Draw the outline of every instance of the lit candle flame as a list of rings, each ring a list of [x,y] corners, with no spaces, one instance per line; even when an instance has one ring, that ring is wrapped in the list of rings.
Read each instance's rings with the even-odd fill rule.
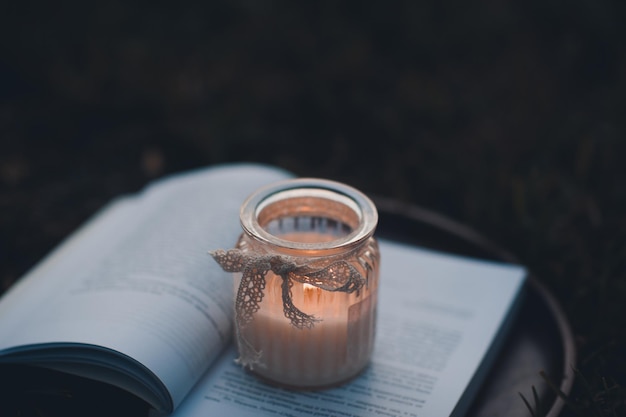
[[[305,302],[317,302],[319,303],[321,295],[321,289],[312,285],[305,283],[303,283],[303,293]]]

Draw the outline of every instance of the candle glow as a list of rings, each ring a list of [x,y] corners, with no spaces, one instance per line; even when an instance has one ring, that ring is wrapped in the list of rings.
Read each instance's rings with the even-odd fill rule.
[[[236,340],[239,353],[238,362],[266,380],[291,387],[314,388],[336,385],[351,378],[363,370],[369,361],[373,348],[379,267],[378,243],[373,235],[377,220],[377,212],[371,200],[353,188],[336,182],[314,179],[296,179],[268,186],[249,197],[242,206],[240,216],[243,232],[234,250],[214,252],[214,257],[223,268],[235,273],[235,310]]]

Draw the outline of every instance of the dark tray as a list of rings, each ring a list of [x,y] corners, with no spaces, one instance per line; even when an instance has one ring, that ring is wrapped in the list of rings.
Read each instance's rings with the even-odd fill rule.
[[[519,393],[534,405],[533,386],[548,417],[557,417],[565,403],[539,374],[542,370],[563,393],[569,394],[573,381],[572,369],[575,363],[575,348],[570,327],[559,305],[550,293],[535,277],[531,276],[529,290],[517,320],[512,328],[503,348],[469,412],[468,416],[531,416]],[[31,367],[1,365],[0,370],[0,415],[77,416],[135,416],[148,415],[148,405],[128,393],[108,385],[52,371]],[[380,216],[377,236],[454,253],[486,259],[517,262],[514,256],[468,227],[427,209],[380,197],[374,197]]]
[[[531,414],[521,395],[535,408],[534,387],[542,409],[548,417],[558,417],[565,403],[550,384],[566,394],[570,393],[574,378],[573,369],[576,359],[575,346],[570,326],[560,306],[544,285],[531,273],[529,280],[529,289],[518,316],[501,351],[469,411],[468,416],[490,416],[527,417]],[[380,216],[378,235],[386,238],[477,258],[519,263],[515,256],[470,228],[430,210],[381,197],[374,197]],[[542,370],[548,378],[541,376]]]

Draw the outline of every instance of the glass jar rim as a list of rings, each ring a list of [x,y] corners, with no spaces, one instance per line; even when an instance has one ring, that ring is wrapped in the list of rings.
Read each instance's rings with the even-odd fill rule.
[[[247,235],[258,242],[269,245],[282,252],[297,256],[324,256],[344,252],[357,247],[373,235],[378,221],[377,209],[371,199],[357,189],[340,182],[325,179],[313,178],[297,178],[285,180],[270,184],[257,190],[245,200],[240,209],[240,220],[242,228]],[[354,215],[350,219],[350,233],[328,241],[314,242],[303,242],[284,239],[268,231],[259,221],[259,217],[264,215],[264,210],[283,201],[294,200],[300,198],[309,198],[308,201],[323,200],[330,202],[340,211],[345,210],[347,215]],[[296,210],[301,210],[304,215],[312,207],[300,206]]]

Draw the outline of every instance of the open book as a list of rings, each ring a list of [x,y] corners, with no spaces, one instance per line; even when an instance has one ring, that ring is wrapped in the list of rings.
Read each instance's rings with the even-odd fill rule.
[[[239,208],[244,199],[260,186],[291,176],[281,169],[253,164],[239,164],[202,169],[159,180],[137,195],[122,197],[110,203],[27,274],[0,299],[0,362],[38,365],[110,383],[136,394],[161,412],[181,417],[200,415],[277,416],[358,416],[379,415],[430,416],[462,415],[477,390],[523,292],[526,272],[523,267],[464,258],[381,240],[381,271],[376,342],[372,362],[360,376],[341,386],[327,390],[295,392],[266,385],[233,363],[235,355],[231,340],[234,290],[231,276],[222,271],[206,251],[232,247],[240,234]]]

